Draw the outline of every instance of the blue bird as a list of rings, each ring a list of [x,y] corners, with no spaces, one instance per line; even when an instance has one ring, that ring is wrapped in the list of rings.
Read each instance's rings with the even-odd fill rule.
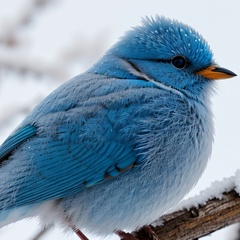
[[[158,16],[154,18],[144,18],[141,25],[130,30],[90,69],[66,82],[43,100],[12,133],[0,147],[0,227],[27,217],[39,216],[45,224],[58,223],[67,228],[72,228],[81,239],[87,239],[79,229],[84,229],[96,235],[105,236],[114,232],[126,240],[128,235],[119,230],[134,230],[151,223],[180,201],[196,183],[204,171],[211,153],[213,138],[213,124],[210,98],[213,92],[216,80],[236,76],[236,74],[224,68],[217,66],[209,46],[202,36],[192,28],[177,21]]]

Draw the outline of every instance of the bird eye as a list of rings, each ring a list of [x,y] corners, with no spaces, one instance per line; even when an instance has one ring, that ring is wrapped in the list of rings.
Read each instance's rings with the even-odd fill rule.
[[[187,63],[187,61],[185,57],[181,56],[176,56],[172,58],[171,61],[172,65],[177,68],[180,69],[184,69],[182,68],[186,67]]]

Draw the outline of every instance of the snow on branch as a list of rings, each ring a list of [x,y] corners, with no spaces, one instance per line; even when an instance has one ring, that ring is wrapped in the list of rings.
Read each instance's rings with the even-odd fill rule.
[[[197,239],[227,226],[240,222],[240,198],[239,194],[240,186],[240,170],[238,170],[235,176],[224,180],[220,182],[215,182],[208,188],[196,196],[187,200],[183,201],[175,211],[163,216],[151,225],[152,229],[157,234],[158,239],[173,240],[179,239],[184,240],[188,240]],[[150,238],[140,229],[140,230],[133,233],[139,240],[146,240]]]

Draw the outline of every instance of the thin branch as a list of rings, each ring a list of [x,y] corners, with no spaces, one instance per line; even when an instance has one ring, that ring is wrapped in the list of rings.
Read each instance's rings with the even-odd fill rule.
[[[234,190],[229,191],[223,194],[221,199],[214,198],[208,201],[203,205],[201,205],[197,208],[192,208],[189,210],[185,209],[185,210],[175,212],[161,217],[161,221],[163,221],[163,225],[154,227],[152,227],[156,233],[159,239],[170,240],[174,240],[178,239],[185,240],[191,240],[200,238],[220,229],[238,222],[240,222],[240,195]],[[150,239],[143,233],[145,232],[140,230],[133,234],[140,240],[145,240]]]
[[[35,59],[32,58],[25,55],[25,57],[23,54],[2,49],[0,52],[0,66],[3,68],[17,71],[20,73],[31,73],[37,76],[47,76],[52,78],[53,80],[61,82],[70,78],[70,75],[67,70],[66,67],[61,64],[56,63],[56,64],[47,63],[41,60]]]
[[[18,16],[15,16],[14,20],[12,19],[3,23],[3,27],[0,33],[0,43],[10,47],[13,46],[17,45],[19,42],[19,40],[17,36],[18,31],[23,27],[24,27],[33,21],[33,20],[40,11],[38,11],[42,9],[45,7],[50,3],[54,1],[55,0],[28,0],[18,12]]]

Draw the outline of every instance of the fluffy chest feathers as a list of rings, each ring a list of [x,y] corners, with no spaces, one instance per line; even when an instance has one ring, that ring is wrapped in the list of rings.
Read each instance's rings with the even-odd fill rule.
[[[124,91],[119,91],[115,98],[111,97],[111,102],[104,97],[103,102],[98,104],[107,104],[107,108],[112,110],[103,119],[103,124],[96,129],[96,134],[108,134],[108,138],[104,140],[114,139],[131,147],[137,157],[131,169],[121,174],[117,178],[84,190],[73,199],[66,198],[60,203],[59,208],[75,210],[68,212],[77,226],[85,226],[94,233],[101,234],[108,234],[118,227],[125,229],[127,225],[130,230],[151,222],[180,200],[193,186],[201,175],[206,165],[211,152],[213,136],[212,115],[208,105],[208,96],[205,103],[195,101],[181,94],[174,93],[161,89],[146,87],[124,89]],[[96,223],[104,232],[96,232]],[[91,199],[91,208],[87,208],[89,199]],[[111,121],[110,125],[104,121]]]

